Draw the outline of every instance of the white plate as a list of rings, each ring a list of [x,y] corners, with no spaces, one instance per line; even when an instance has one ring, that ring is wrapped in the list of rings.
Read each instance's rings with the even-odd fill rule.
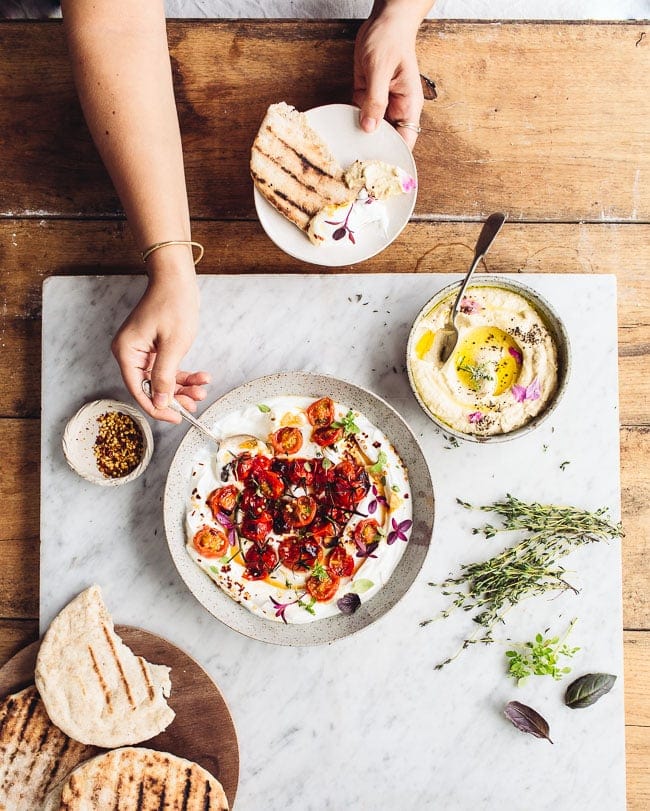
[[[407,223],[415,206],[417,190],[387,200],[388,224],[387,235],[373,223],[356,234],[356,245],[345,239],[330,245],[314,246],[306,234],[277,211],[258,191],[254,189],[255,207],[262,226],[269,237],[277,246],[291,256],[308,263],[329,267],[337,267],[355,264],[374,256],[388,246],[399,234]],[[410,150],[396,130],[383,119],[374,133],[364,133],[359,124],[359,108],[345,104],[333,104],[314,108],[306,112],[309,124],[323,139],[338,162],[346,168],[356,160],[381,160],[400,167],[417,180],[416,167]]]
[[[194,428],[190,429],[182,441],[170,466],[164,494],[164,522],[169,548],[177,570],[196,599],[218,619],[233,629],[254,639],[275,644],[300,646],[328,643],[357,631],[383,616],[404,596],[420,571],[432,539],[434,512],[433,488],[427,463],[413,434],[399,414],[381,398],[360,387],[332,377],[304,372],[284,372],[253,380],[230,391],[205,410],[200,418],[209,426],[236,409],[262,402],[271,397],[287,393],[317,398],[326,395],[362,412],[373,424],[381,428],[401,458],[408,472],[412,500],[413,524],[409,541],[396,569],[382,589],[352,615],[340,614],[303,624],[283,624],[253,613],[226,594],[191,558],[186,549],[185,513],[191,484],[191,469],[198,452],[211,442]]]

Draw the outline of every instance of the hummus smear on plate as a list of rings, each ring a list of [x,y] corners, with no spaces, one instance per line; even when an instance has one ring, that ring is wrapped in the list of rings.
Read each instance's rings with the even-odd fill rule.
[[[550,331],[534,306],[525,297],[505,288],[484,286],[469,288],[462,301],[456,323],[460,335],[455,350],[445,363],[441,363],[436,333],[447,324],[455,293],[436,305],[421,318],[415,329],[408,360],[414,385],[421,399],[436,418],[458,432],[481,436],[507,433],[524,425],[545,409],[558,387],[558,352]]]
[[[214,432],[226,437],[216,453],[205,448],[194,462],[191,475],[191,492],[186,512],[187,550],[190,556],[227,594],[254,613],[285,623],[303,623],[342,613],[352,613],[387,582],[403,554],[412,524],[411,498],[406,469],[386,436],[360,413],[326,397],[282,396],[233,412],[213,425]]]

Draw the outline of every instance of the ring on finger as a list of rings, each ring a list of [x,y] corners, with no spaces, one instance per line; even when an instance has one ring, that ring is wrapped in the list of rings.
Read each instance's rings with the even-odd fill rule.
[[[402,120],[398,120],[394,122],[394,126],[398,128],[405,128],[410,129],[417,133],[421,133],[422,129],[418,122],[414,122]]]

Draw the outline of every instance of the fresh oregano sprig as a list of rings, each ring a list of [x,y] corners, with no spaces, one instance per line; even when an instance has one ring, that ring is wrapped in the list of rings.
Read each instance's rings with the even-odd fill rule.
[[[493,642],[493,627],[503,622],[506,612],[522,600],[551,591],[576,590],[565,578],[565,569],[557,563],[557,559],[563,557],[579,546],[623,536],[621,525],[612,523],[605,517],[608,511],[605,507],[592,512],[577,508],[524,502],[508,494],[505,499],[487,506],[475,507],[459,499],[458,503],[466,508],[497,513],[503,518],[503,527],[497,527],[490,524],[473,530],[474,534],[482,533],[486,538],[494,538],[499,532],[518,530],[528,533],[520,542],[485,561],[462,565],[460,576],[446,579],[442,584],[428,583],[432,586],[442,585],[444,595],[454,597],[450,607],[442,611],[435,619],[448,617],[456,608],[475,613],[471,619],[481,627],[475,633],[466,638],[458,652],[438,665],[437,669],[446,665],[471,644]],[[433,619],[421,621],[422,626],[429,624]]]

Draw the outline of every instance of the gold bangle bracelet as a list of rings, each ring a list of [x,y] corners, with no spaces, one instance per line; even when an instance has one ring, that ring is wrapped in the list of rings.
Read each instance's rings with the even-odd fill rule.
[[[142,252],[142,260],[145,264],[150,255],[158,249],[173,245],[186,245],[198,249],[199,253],[198,257],[194,260],[195,267],[200,262],[204,255],[204,247],[199,242],[188,240],[171,240],[153,244]]]

